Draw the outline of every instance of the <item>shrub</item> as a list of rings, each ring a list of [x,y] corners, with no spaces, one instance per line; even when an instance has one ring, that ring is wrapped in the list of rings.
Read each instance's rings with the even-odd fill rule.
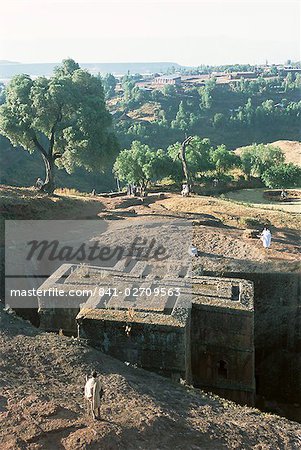
[[[260,220],[256,218],[250,217],[241,217],[239,221],[241,225],[245,226],[248,228],[260,228],[263,226],[263,222]]]
[[[301,185],[301,168],[293,163],[284,163],[275,165],[266,170],[262,175],[262,179],[266,186],[270,188],[289,188],[296,187]]]

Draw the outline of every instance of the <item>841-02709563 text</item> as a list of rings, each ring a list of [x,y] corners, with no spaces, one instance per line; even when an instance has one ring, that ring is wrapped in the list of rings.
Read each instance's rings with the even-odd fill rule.
[[[66,296],[77,297],[83,296],[98,295],[101,297],[105,295],[112,297],[124,296],[127,297],[169,297],[180,296],[180,288],[176,287],[168,288],[159,286],[157,287],[127,287],[122,289],[106,286],[108,287],[96,287],[92,289],[71,289],[67,291],[56,287],[43,290],[41,289],[12,289],[10,293],[12,297],[62,297]]]

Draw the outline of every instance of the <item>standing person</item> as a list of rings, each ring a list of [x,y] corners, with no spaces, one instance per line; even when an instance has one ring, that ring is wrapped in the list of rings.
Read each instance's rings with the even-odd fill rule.
[[[269,229],[268,230],[268,226],[264,226],[264,228],[260,236],[261,241],[262,239],[263,247],[268,249],[270,247],[271,243],[271,233]]]
[[[281,196],[281,200],[285,200],[287,197],[287,193],[283,188],[280,195]]]
[[[199,253],[197,248],[193,243],[189,249],[189,252],[190,256],[197,257],[199,257]]]
[[[96,371],[93,371],[90,378],[86,381],[85,388],[85,398],[89,401],[91,408],[92,415],[93,419],[100,419],[100,402],[103,394],[103,390],[99,379]],[[98,414],[97,418],[95,412],[95,411],[97,410]]]
[[[184,198],[185,197],[189,195],[189,186],[186,182],[185,184],[182,184],[182,189],[181,194]]]
[[[44,184],[41,178],[37,178],[35,185],[38,190],[42,190],[43,184]]]

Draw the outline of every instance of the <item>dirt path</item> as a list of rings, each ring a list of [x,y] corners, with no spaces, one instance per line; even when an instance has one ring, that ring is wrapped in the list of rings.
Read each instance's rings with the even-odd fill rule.
[[[224,194],[225,198],[240,202],[253,204],[253,207],[270,209],[282,211],[296,213],[301,213],[301,200],[298,200],[290,202],[273,202],[263,197],[264,189],[242,189],[244,190],[229,192]]]

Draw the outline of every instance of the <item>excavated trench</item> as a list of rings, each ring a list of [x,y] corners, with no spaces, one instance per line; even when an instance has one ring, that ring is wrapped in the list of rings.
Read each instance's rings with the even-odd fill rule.
[[[292,273],[257,273],[231,272],[220,274],[210,272],[205,275],[239,278],[250,280],[254,283],[254,332],[255,354],[256,403],[259,408],[281,413],[283,408],[288,418],[301,421],[301,294],[301,279],[300,274]]]

